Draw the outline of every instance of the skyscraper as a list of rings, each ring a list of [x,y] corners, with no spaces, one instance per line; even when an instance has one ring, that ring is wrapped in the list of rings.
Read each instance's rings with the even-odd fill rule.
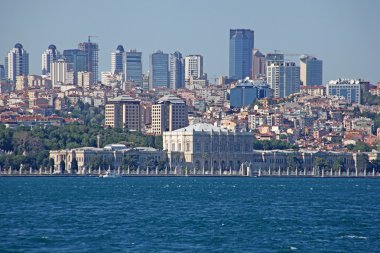
[[[299,92],[300,88],[300,67],[293,62],[274,62],[267,65],[267,81],[270,86],[273,90],[273,96],[276,98],[284,98],[294,93]]]
[[[59,58],[59,53],[55,45],[51,44],[52,45],[49,45],[48,49],[43,52],[42,55],[42,74],[45,75],[50,74],[50,68],[51,64]]]
[[[0,81],[1,81],[5,80],[6,76],[5,73],[5,69],[4,65],[0,65]]]
[[[121,74],[123,73],[125,58],[125,54],[124,49],[122,45],[118,45],[116,51],[111,53],[111,73],[114,74]]]
[[[265,55],[261,53],[258,49],[254,49],[253,51],[252,66],[252,77],[250,78],[254,79],[266,75],[266,72]]]
[[[229,63],[229,77],[236,80],[241,79],[252,76],[251,74],[252,68],[252,51],[254,47],[254,31],[247,29],[230,29],[230,34]]]
[[[149,83],[150,89],[161,87],[168,87],[169,80],[169,76],[168,65],[169,59],[168,54],[162,52],[162,51],[159,50],[154,53],[150,55],[150,74]]]
[[[302,56],[300,59],[300,77],[301,81],[304,86],[311,86],[322,85],[322,80],[323,72],[322,61],[317,59],[317,58],[309,56]]]
[[[27,52],[20,43],[16,43],[14,47],[7,55],[5,59],[5,66],[6,78],[14,82],[16,81],[16,76],[23,75],[28,75],[29,73],[29,56]]]
[[[142,52],[139,52],[135,49],[127,51],[126,53],[125,74],[125,80],[128,81],[132,81],[137,85],[135,86],[141,87],[143,86],[142,71]]]
[[[71,63],[72,63],[72,67],[74,72],[87,71],[87,56],[86,52],[83,51],[78,49],[69,49],[63,51],[63,56],[66,62]]]
[[[171,89],[177,89],[182,88],[185,86],[184,79],[184,61],[180,52],[177,51],[171,54],[170,55],[170,78],[169,85]]]
[[[87,58],[87,67],[86,71],[94,73],[93,74],[94,78],[94,82],[97,82],[98,80],[98,50],[99,52],[98,44],[90,41],[90,35],[88,41],[89,42],[83,42],[78,44],[78,48],[83,51],[86,52]]]
[[[203,77],[203,56],[199,55],[189,55],[187,56],[186,56],[184,61],[185,63],[185,83],[188,84],[190,80],[190,78],[197,79],[199,79]]]

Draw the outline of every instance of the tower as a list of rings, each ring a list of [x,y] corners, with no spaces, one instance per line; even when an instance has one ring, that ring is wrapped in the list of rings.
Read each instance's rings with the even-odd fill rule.
[[[252,51],[254,47],[254,31],[247,29],[230,29],[229,44],[229,77],[236,80],[241,79],[252,76],[251,74],[252,68]]]
[[[323,65],[322,61],[317,59],[317,58],[309,56],[302,56],[300,59],[300,77],[301,81],[304,86],[311,86],[322,85],[323,69]]]
[[[125,58],[125,54],[124,49],[122,45],[118,45],[116,51],[111,53],[111,73],[114,74],[121,74],[123,73],[123,69]]]
[[[176,89],[183,88],[184,86],[184,61],[180,52],[177,51],[171,54],[170,55],[170,75],[169,79],[170,79],[169,83],[169,87],[172,89]]]
[[[91,72],[93,73],[94,81],[95,82],[99,81],[98,80],[98,50],[99,52],[98,44],[96,43],[91,42],[90,38],[95,36],[88,36],[88,42],[85,42],[79,43],[78,48],[82,51],[86,52],[87,58],[87,67],[86,71]]]
[[[168,65],[169,59],[168,54],[162,52],[162,51],[159,50],[154,53],[150,55],[150,70],[149,83],[150,89],[161,87],[167,88],[168,86],[169,80],[169,76]]]
[[[27,52],[20,43],[16,43],[14,47],[7,55],[5,59],[5,70],[7,79],[8,79],[14,82],[16,81],[16,76],[23,75],[28,75],[29,73],[29,56]]]
[[[136,84],[135,85],[139,87],[143,87],[142,72],[142,52],[139,52],[135,49],[127,51],[126,53],[125,68],[125,81],[132,81]]]
[[[292,94],[299,92],[300,88],[300,67],[293,62],[272,62],[267,65],[267,81],[270,86],[273,90],[273,96],[276,98],[283,98],[287,97]]]
[[[52,45],[49,45],[48,49],[43,52],[42,55],[42,67],[41,65],[42,73],[43,75],[47,75],[51,73],[50,72],[51,64],[59,58],[59,53],[55,45],[51,44]]]
[[[185,83],[188,84],[190,79],[191,78],[195,79],[199,79],[203,77],[203,56],[199,55],[189,55],[185,57]]]
[[[252,79],[255,79],[259,77],[264,76],[266,75],[265,60],[265,55],[261,53],[258,49],[254,49],[253,51],[252,62]]]

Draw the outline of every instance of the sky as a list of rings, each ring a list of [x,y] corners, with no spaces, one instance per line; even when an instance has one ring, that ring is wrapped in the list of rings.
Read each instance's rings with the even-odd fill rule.
[[[148,70],[149,54],[159,49],[167,53],[177,50],[185,54],[201,54],[204,58],[204,71],[208,73],[209,79],[228,74],[229,54],[229,29],[243,28],[255,30],[254,46],[264,53],[273,52],[277,50],[291,54],[309,54],[323,60],[323,82],[339,78],[360,78],[375,83],[380,81],[380,20],[379,15],[380,1],[374,0],[275,0],[267,1],[245,0],[222,1],[212,0],[141,0],[133,1],[119,0],[67,0],[63,1],[53,0],[0,0],[0,64],[4,64],[4,58],[17,42],[21,43],[29,54],[30,74],[41,74],[41,54],[51,44],[55,44],[58,50],[77,48],[79,42],[87,41],[87,35],[97,35],[91,40],[99,44],[99,71],[109,71],[111,67],[111,53],[120,43],[126,49],[136,49],[143,52],[143,66],[144,72]],[[293,57],[288,59],[298,63],[298,59]]]

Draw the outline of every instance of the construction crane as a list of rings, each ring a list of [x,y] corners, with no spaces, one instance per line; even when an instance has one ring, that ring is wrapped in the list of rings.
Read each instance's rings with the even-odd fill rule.
[[[301,59],[307,57],[315,57],[309,54],[303,53],[295,53],[283,52],[279,50],[275,50],[273,51],[277,54],[283,54],[284,56],[293,57],[299,57]]]
[[[89,44],[91,42],[91,38],[96,38],[99,36],[93,35],[88,35],[88,42]]]

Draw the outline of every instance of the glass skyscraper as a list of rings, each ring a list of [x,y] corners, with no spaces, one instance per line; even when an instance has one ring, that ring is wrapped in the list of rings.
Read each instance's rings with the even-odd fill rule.
[[[184,83],[185,85],[184,78],[184,62],[182,56],[183,55],[179,52],[177,51],[171,54],[170,55],[170,78],[169,85],[171,89],[185,88],[184,87]]]
[[[125,80],[128,81],[132,81],[139,87],[143,87],[142,70],[142,52],[138,52],[134,49],[135,50],[129,50],[126,54],[125,75]]]
[[[169,55],[160,51],[158,51],[150,55],[150,77],[149,81],[150,89],[161,87],[163,87],[167,88],[169,83]]]
[[[93,74],[95,84],[98,80],[98,54],[99,48],[97,43],[94,43],[90,41],[90,39],[89,38],[88,42],[83,42],[78,44],[78,48],[83,51],[86,52],[87,58],[87,67],[86,71],[94,73]]]
[[[236,80],[245,78],[251,76],[252,66],[252,51],[254,47],[254,31],[247,29],[230,29],[230,37],[229,60],[229,77]]]

